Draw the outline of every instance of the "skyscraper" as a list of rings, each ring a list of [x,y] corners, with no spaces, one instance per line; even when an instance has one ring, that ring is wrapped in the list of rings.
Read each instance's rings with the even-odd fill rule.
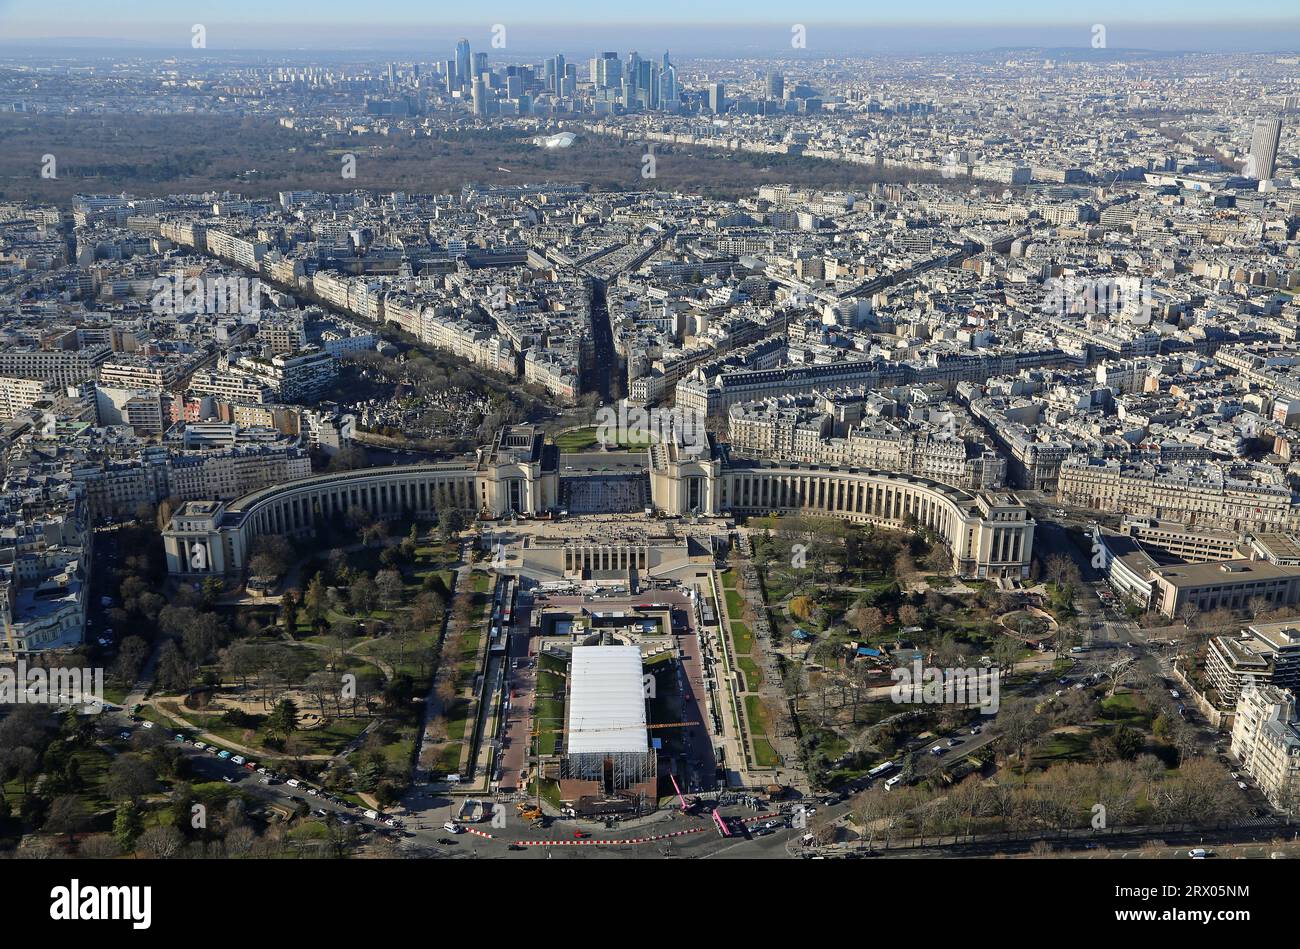
[[[725,93],[724,84],[720,82],[713,82],[708,87],[708,105],[709,111],[715,114],[721,114],[725,108]]]
[[[781,72],[771,71],[767,77],[767,99],[780,100],[784,98],[784,76]]]
[[[675,66],[669,64],[661,75],[661,107],[671,111],[676,110],[678,102],[678,90],[676,77]]]
[[[1246,174],[1258,180],[1272,179],[1276,169],[1277,152],[1280,140],[1281,118],[1274,117],[1259,120],[1255,123],[1249,160],[1247,164]]]
[[[454,88],[463,88],[469,84],[471,77],[471,54],[469,41],[465,38],[461,38],[456,45],[455,58],[456,71]]]

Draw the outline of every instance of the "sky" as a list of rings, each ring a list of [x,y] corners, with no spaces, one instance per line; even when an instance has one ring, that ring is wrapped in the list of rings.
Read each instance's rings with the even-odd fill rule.
[[[730,49],[773,52],[788,48],[791,24],[807,26],[808,52],[838,55],[852,52],[968,50],[1016,46],[1090,46],[1092,24],[1106,25],[1109,48],[1243,50],[1275,51],[1300,49],[1300,6],[1293,0],[1097,0],[1065,10],[1049,1],[999,0],[977,4],[964,0],[928,0],[921,4],[856,0],[658,0],[646,3],[581,0],[497,0],[471,5],[434,0],[274,0],[219,0],[0,0],[0,45],[114,45],[161,48],[188,47],[191,25],[204,24],[210,49],[422,49],[464,34],[484,49],[493,24],[505,24],[510,46],[523,53],[556,48],[588,49],[622,40],[611,48],[676,44],[676,48],[721,54]],[[483,13],[480,22],[467,22],[466,10]]]

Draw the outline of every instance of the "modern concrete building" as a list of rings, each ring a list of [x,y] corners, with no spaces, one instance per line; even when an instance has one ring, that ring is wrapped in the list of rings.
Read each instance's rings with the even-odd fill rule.
[[[1275,172],[1282,123],[1279,117],[1259,119],[1253,127],[1252,142],[1246,172],[1249,176],[1261,181],[1271,179]]]
[[[1270,685],[1295,691],[1300,685],[1300,617],[1277,622],[1254,624],[1246,627],[1238,637],[1216,636],[1207,644],[1206,675],[1219,694],[1221,708],[1234,709],[1241,694],[1251,681],[1261,685]]]
[[[1222,608],[1234,610],[1246,609],[1254,600],[1274,609],[1300,603],[1300,567],[1279,566],[1264,561],[1232,560],[1225,561],[1160,567],[1152,571],[1152,607],[1170,618],[1181,617],[1188,605],[1200,613]]]

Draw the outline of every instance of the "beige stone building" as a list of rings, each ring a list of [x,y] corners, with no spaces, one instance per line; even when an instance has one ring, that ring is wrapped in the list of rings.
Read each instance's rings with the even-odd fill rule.
[[[1296,722],[1295,699],[1290,692],[1271,685],[1257,685],[1252,683],[1241,694],[1233,726],[1231,746],[1232,754],[1241,762],[1243,770],[1253,778],[1264,795],[1275,807],[1294,812],[1299,804],[1297,773],[1300,769],[1300,723]]]

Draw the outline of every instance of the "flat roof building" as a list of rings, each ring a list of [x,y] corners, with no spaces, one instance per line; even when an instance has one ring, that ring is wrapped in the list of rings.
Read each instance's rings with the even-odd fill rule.
[[[657,751],[652,747],[647,726],[647,698],[640,647],[632,645],[591,645],[572,648],[567,683],[565,748],[560,763],[561,798],[578,802],[580,811],[589,808],[589,803],[617,799],[639,811],[652,808],[657,798]]]
[[[1236,610],[1246,609],[1253,601],[1272,609],[1295,604],[1300,598],[1300,567],[1279,565],[1260,560],[1232,560],[1228,561],[1160,567],[1152,571],[1152,605],[1167,617],[1179,617],[1188,605],[1202,613],[1221,608]]]

